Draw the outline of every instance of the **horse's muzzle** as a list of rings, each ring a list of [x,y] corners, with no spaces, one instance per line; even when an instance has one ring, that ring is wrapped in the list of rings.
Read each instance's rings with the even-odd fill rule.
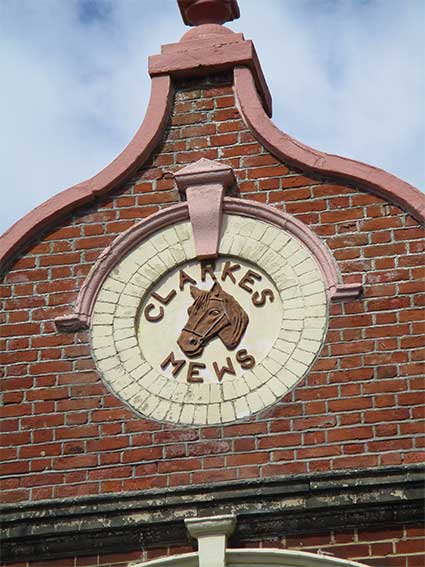
[[[193,357],[198,355],[202,353],[205,345],[205,340],[201,337],[200,337],[189,331],[183,330],[180,335],[177,341],[178,344],[184,353],[189,357]]]

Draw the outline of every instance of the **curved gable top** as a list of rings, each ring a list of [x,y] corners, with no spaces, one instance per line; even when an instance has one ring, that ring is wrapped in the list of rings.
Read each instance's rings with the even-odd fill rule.
[[[161,136],[166,124],[171,106],[173,94],[172,84],[169,76],[162,76],[152,78],[151,92],[146,115],[141,125],[133,138],[125,149],[106,167],[93,177],[63,191],[52,197],[34,209],[17,222],[0,237],[0,271],[4,268],[17,254],[29,244],[36,235],[54,225],[56,221],[65,215],[107,193],[134,173],[151,155]]]
[[[272,153],[280,159],[285,160],[302,169],[359,183],[364,188],[407,211],[420,222],[424,222],[425,216],[425,195],[416,188],[384,170],[347,158],[318,151],[302,143],[281,131],[264,112],[251,75],[248,69],[241,67],[236,67],[234,77],[235,91],[240,111],[246,124],[253,132],[258,140]]]
[[[271,114],[271,101],[267,86],[252,42],[218,24],[205,24],[188,31],[179,43],[163,46],[161,55],[153,56],[150,61],[150,73],[152,77],[152,89],[146,116],[134,138],[118,157],[93,178],[72,187],[51,198],[22,218],[0,237],[0,269],[4,269],[38,234],[52,226],[58,219],[115,188],[135,172],[150,156],[158,143],[165,128],[171,107],[173,91],[172,84],[174,78],[197,76],[233,70],[235,94],[242,117],[257,139],[277,157],[294,165],[307,172],[313,172],[335,177],[343,181],[356,182],[365,190],[375,194],[400,207],[421,222],[425,222],[425,196],[413,186],[382,170],[353,160],[320,152],[304,145],[278,129],[269,118]]]

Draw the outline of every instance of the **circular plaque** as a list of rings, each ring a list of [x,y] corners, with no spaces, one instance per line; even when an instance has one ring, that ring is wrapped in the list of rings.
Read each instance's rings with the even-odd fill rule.
[[[136,411],[147,417],[177,424],[220,424],[247,417],[277,402],[308,371],[321,347],[327,323],[327,303],[323,277],[310,251],[292,235],[265,222],[236,215],[225,215],[218,259],[213,262],[201,262],[196,259],[190,222],[186,222],[161,230],[144,241],[114,268],[105,281],[97,297],[92,318],[92,344],[97,366],[111,390]]]
[[[144,359],[163,376],[170,379],[174,377],[177,382],[214,384],[219,398],[219,384],[225,382],[233,383],[236,377],[241,377],[245,371],[261,363],[278,337],[282,319],[282,304],[279,293],[271,279],[258,267],[241,259],[226,256],[211,264],[204,264],[194,261],[183,264],[162,278],[147,297],[139,313],[138,334],[139,346]],[[170,364],[169,359],[176,359],[178,363]]]

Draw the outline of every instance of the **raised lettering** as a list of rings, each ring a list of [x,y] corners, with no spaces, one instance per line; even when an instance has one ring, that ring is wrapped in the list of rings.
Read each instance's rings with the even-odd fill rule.
[[[151,322],[155,322],[159,321],[163,318],[164,314],[164,310],[162,306],[159,307],[159,311],[157,315],[151,313],[155,308],[154,304],[150,303],[145,307],[144,311],[144,315],[147,321]]]
[[[199,374],[199,370],[207,368],[206,367],[206,365],[202,363],[190,362],[189,363],[189,364],[186,378],[188,383],[203,383],[203,379]]]
[[[252,355],[248,354],[247,350],[246,349],[242,349],[236,352],[236,359],[237,361],[240,365],[242,369],[250,369],[254,367],[256,363],[255,359]]]
[[[190,283],[191,285],[195,285],[197,284],[196,280],[195,280],[185,272],[183,271],[185,270],[180,270],[179,273],[179,288],[182,292],[184,289],[184,287],[186,283]]]
[[[218,281],[214,272],[215,267],[215,263],[208,262],[202,262],[201,265],[201,279],[204,283],[206,279],[206,275],[208,274],[210,278],[214,281]]]
[[[222,366],[220,369],[216,362],[213,362],[213,367],[219,381],[220,382],[221,382],[223,377],[227,372],[227,374],[236,375],[232,361],[230,357],[226,357],[226,362],[227,366]]]
[[[239,287],[240,287],[249,293],[252,293],[253,289],[248,285],[254,285],[255,283],[254,279],[260,281],[262,280],[262,276],[258,273],[253,271],[253,270],[248,269],[247,271],[239,283]]]
[[[167,295],[164,299],[161,295],[156,292],[152,293],[152,297],[164,305],[167,305],[176,295],[177,293],[173,288]]]
[[[252,303],[256,306],[264,306],[267,296],[272,304],[273,300],[274,302],[274,294],[272,290],[267,288],[260,293],[258,292],[257,291],[253,293],[252,298]]]
[[[242,267],[241,266],[240,264],[233,264],[229,261],[226,261],[222,271],[221,278],[221,279],[224,282],[228,276],[235,285],[236,283],[236,279],[233,273],[233,272],[238,270]]]
[[[183,367],[185,365],[186,361],[181,359],[175,359],[174,353],[172,351],[161,364],[160,366],[163,371],[170,363],[173,367],[172,374],[173,376],[177,376],[180,371]]]

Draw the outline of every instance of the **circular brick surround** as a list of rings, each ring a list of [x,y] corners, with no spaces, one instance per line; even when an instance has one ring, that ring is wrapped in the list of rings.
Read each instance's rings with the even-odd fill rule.
[[[327,301],[323,276],[310,250],[291,234],[265,222],[237,215],[226,214],[224,218],[219,250],[220,255],[251,266],[267,276],[280,296],[273,306],[279,312],[281,320],[277,335],[270,339],[269,349],[253,368],[240,372],[234,377],[227,376],[221,382],[208,380],[202,383],[186,383],[180,379],[164,375],[160,368],[146,360],[153,358],[144,354],[143,334],[140,330],[140,313],[148,298],[166,276],[178,267],[183,268],[196,262],[196,257],[190,222],[183,222],[156,232],[125,257],[109,274],[98,293],[93,312],[91,330],[93,352],[97,366],[109,388],[134,410],[149,418],[184,425],[210,425],[230,422],[247,417],[277,402],[307,373],[321,348],[327,326]],[[256,331],[268,337],[267,323]],[[176,332],[176,340],[180,332],[180,327]]]

